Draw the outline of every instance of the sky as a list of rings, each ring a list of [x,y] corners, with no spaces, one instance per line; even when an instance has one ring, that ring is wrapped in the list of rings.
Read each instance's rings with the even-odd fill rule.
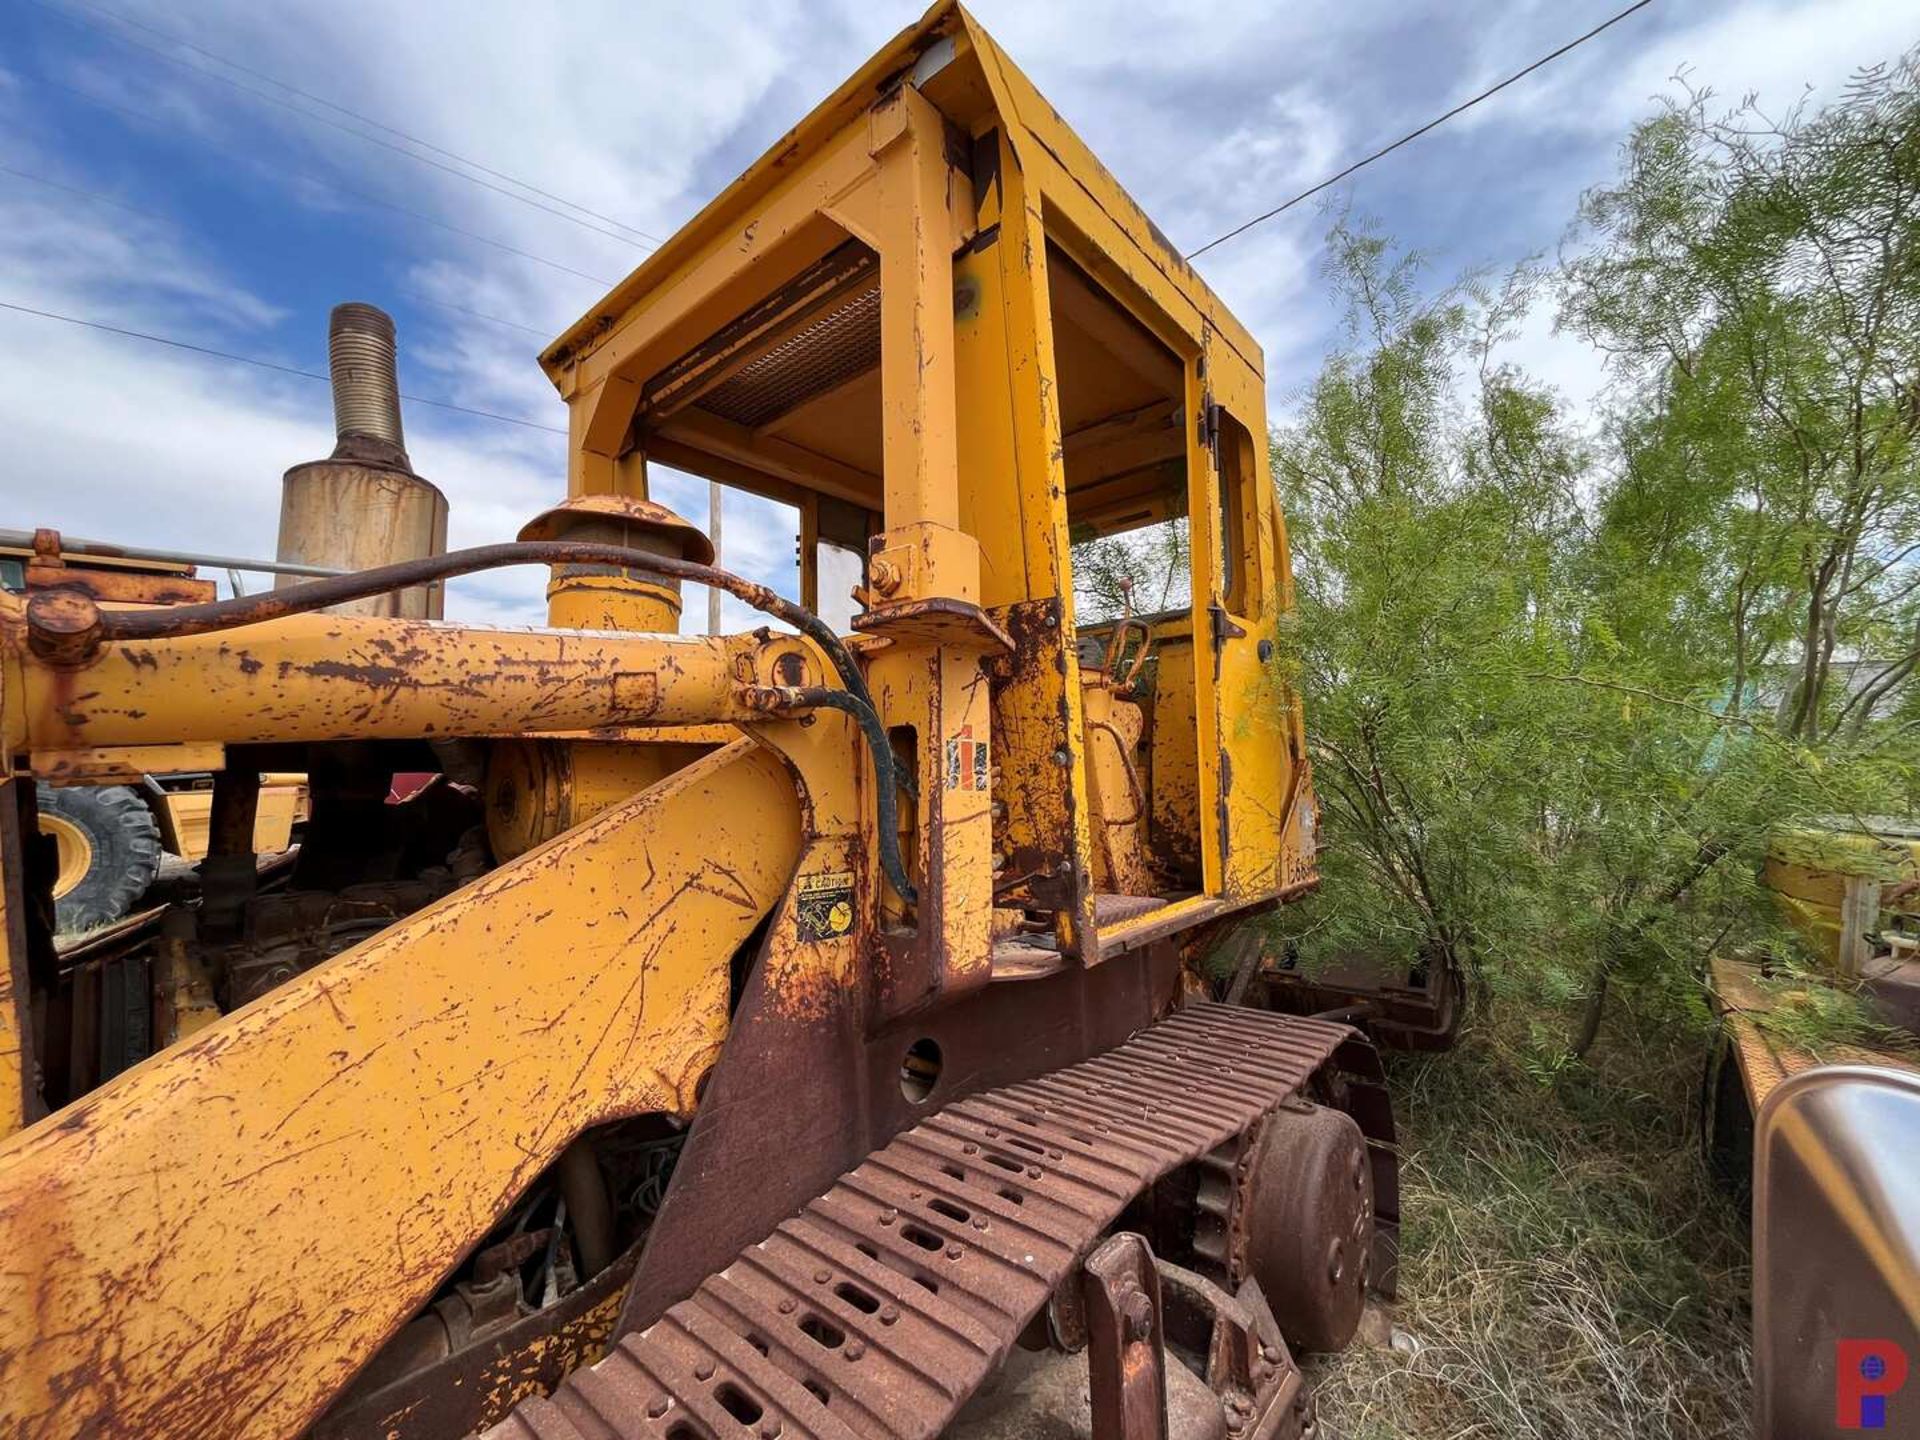
[[[396,316],[405,392],[561,428],[566,414],[534,356],[920,10],[876,1],[523,4],[510,0],[0,0],[0,300],[323,372],[328,309],[341,300],[371,301]],[[1117,3],[981,0],[972,11],[1174,241],[1189,251],[1589,29],[1623,0],[1331,0]],[[1274,412],[1282,414],[1343,334],[1317,265],[1332,212],[1361,214],[1422,255],[1436,288],[1470,267],[1497,271],[1563,245],[1581,193],[1615,174],[1622,139],[1680,73],[1731,101],[1753,92],[1771,109],[1837,97],[1851,72],[1920,41],[1920,11],[1894,0],[1659,0],[1600,37],[1328,193],[1200,257],[1198,268],[1265,346]],[[0,527],[52,526],[85,538],[260,557],[273,553],[281,472],[333,447],[326,385],[0,309]],[[406,438],[415,467],[448,495],[452,546],[502,540],[565,493],[563,439],[546,431],[409,403]],[[740,496],[725,511],[726,564],[795,594],[793,511]],[[1597,356],[1554,328],[1547,306],[1530,315],[1506,355],[1584,406],[1604,382]],[[523,625],[541,620],[543,573],[521,569],[453,582],[448,618]],[[706,484],[656,471],[655,498],[704,525]],[[687,629],[704,627],[704,598],[689,590]],[[751,623],[729,598],[728,628]]]

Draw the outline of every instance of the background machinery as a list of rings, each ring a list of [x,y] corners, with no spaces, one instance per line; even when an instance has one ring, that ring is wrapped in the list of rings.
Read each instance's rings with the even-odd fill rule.
[[[1722,1026],[1702,1088],[1701,1131],[1709,1161],[1720,1178],[1743,1191],[1751,1179],[1756,1117],[1783,1081],[1830,1063],[1920,1072],[1920,834],[1909,820],[1878,816],[1831,816],[1779,830],[1770,841],[1761,879],[1784,923],[1797,933],[1816,963],[1808,969],[1767,959],[1719,956],[1711,962],[1711,996]],[[1868,1023],[1851,1042],[1835,1043],[1822,1034],[1818,1019],[1846,1000],[1857,1000]]]
[[[970,16],[943,4],[874,58],[540,357],[569,409],[567,494],[511,542],[442,554],[445,526],[401,446],[390,334],[365,309],[336,313],[335,377],[342,542],[299,557],[347,573],[218,603],[122,604],[69,584],[0,597],[0,936],[0,1391],[23,1434],[643,1436],[1307,1436],[1314,1420],[1297,1356],[1351,1339],[1368,1289],[1392,1288],[1397,1204],[1391,1120],[1371,1045],[1342,1023],[1212,1002],[1198,959],[1225,928],[1316,884],[1303,720],[1273,661],[1291,596],[1285,535],[1268,478],[1260,349]],[[202,894],[159,918],[145,956],[152,1055],[118,1074],[76,1063],[89,1022],[62,994],[32,775],[85,778],[200,746],[215,777]],[[1068,540],[1181,516],[1192,524],[1191,604],[1082,654]],[[784,501],[801,517],[799,604],[714,567],[707,537],[648,497],[653,463]],[[511,563],[549,566],[549,629],[491,629],[431,619],[445,579]],[[263,888],[252,854],[262,774],[306,774],[312,812],[288,883]],[[680,585],[717,585],[768,618],[743,635],[680,636]],[[862,557],[858,609],[844,633],[819,619],[825,550]],[[391,524],[354,507],[371,491],[392,498]],[[437,777],[390,805],[395,774]],[[290,473],[281,553],[302,506]]]
[[[187,768],[157,774],[121,766],[123,784],[107,784],[107,770],[76,776],[63,771],[39,782],[37,798],[40,832],[54,841],[56,928],[62,935],[77,935],[120,920],[141,899],[160,872],[163,854],[197,862],[208,854],[213,772],[192,767],[215,752],[179,755],[173,760]],[[194,562],[170,556],[135,554],[96,542],[66,542],[54,531],[0,531],[0,588],[22,597],[32,590],[78,588],[100,602],[128,604],[204,603],[216,597],[214,582],[198,578]],[[287,851],[305,810],[304,777],[296,775],[264,775],[251,849],[265,857]],[[157,763],[169,763],[156,752],[141,758]]]

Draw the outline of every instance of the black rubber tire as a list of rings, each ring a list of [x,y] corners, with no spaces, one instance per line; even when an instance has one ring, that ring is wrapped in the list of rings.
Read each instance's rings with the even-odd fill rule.
[[[158,874],[162,851],[160,831],[152,812],[138,794],[128,787],[55,787],[37,786],[37,804],[42,813],[57,815],[86,833],[94,854],[88,871],[68,893],[56,901],[56,929],[62,935],[92,930],[124,917]]]

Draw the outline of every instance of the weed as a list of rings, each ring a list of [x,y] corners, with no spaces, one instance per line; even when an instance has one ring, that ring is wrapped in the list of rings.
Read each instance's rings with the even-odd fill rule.
[[[1749,1420],[1746,1218],[1712,1187],[1699,1158],[1693,1112],[1704,1045],[1698,1032],[1677,1030],[1609,1038],[1585,1063],[1542,1071],[1523,1018],[1506,1013],[1476,1026],[1450,1056],[1393,1058],[1391,1076],[1401,1125],[1403,1244],[1394,1348],[1355,1348],[1314,1364],[1317,1398],[1328,1432],[1355,1440],[1465,1440],[1469,1437],[1536,1440],[1702,1440],[1746,1434]]]

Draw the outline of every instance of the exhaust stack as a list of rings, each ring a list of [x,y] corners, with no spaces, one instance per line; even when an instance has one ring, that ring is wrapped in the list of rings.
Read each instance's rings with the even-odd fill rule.
[[[330,316],[329,351],[337,443],[330,457],[294,466],[284,476],[277,557],[282,562],[355,570],[445,553],[448,503],[437,487],[415,474],[405,448],[397,376],[395,327],[390,316],[373,305],[354,302],[336,306]],[[443,610],[443,585],[436,584],[331,607],[339,613],[439,619]],[[284,577],[275,588],[298,582]]]
[[[378,450],[388,462],[411,472],[404,445],[397,376],[395,327],[390,316],[370,304],[351,302],[335,306],[330,315],[329,344],[330,371],[338,442],[333,458],[354,458],[357,451]]]

